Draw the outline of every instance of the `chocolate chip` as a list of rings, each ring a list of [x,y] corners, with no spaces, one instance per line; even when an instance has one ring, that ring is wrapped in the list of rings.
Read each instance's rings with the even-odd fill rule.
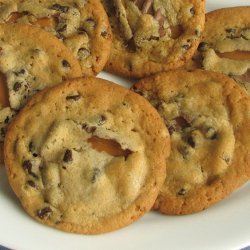
[[[32,164],[29,160],[25,160],[23,163],[23,165],[22,165],[24,170],[28,170],[26,171],[30,172],[32,168]]]
[[[200,30],[196,29],[195,30],[195,34],[196,36],[200,36],[201,34]]]
[[[195,10],[193,6],[190,10],[191,15],[194,16],[195,14]]]
[[[32,171],[32,164],[30,160],[25,160],[22,165],[24,170],[26,170],[28,173],[29,174],[35,178],[37,179],[39,177],[34,173]]]
[[[85,19],[85,24],[90,28],[94,29],[96,27],[96,23],[95,20],[94,20],[90,18],[86,20]]]
[[[9,124],[8,123],[10,119],[8,115],[4,121],[5,124]]]
[[[208,140],[209,139],[214,140],[218,138],[218,134],[216,130],[212,127],[211,127],[209,128],[208,128],[206,133],[205,136]]]
[[[236,29],[234,28],[228,28],[224,30],[228,33],[236,33]]]
[[[57,4],[53,4],[55,5],[52,5],[51,9],[63,12],[64,13],[68,12],[69,8],[68,6],[64,6]]]
[[[71,66],[70,63],[66,60],[64,59],[62,62],[63,67],[68,68],[72,67]]]
[[[28,185],[34,188],[35,186],[36,188],[36,184],[31,180],[28,180],[27,183]]]
[[[23,10],[22,15],[30,15],[30,12],[28,11],[24,11]]]
[[[30,142],[29,145],[29,150],[31,153],[34,149],[34,147],[33,142]]]
[[[101,115],[99,120],[97,124],[99,126],[103,125],[106,121],[108,119],[103,115]]]
[[[58,29],[57,28],[57,32],[62,32],[66,31],[67,27],[67,24],[64,24],[63,26]]]
[[[133,38],[132,38],[126,42],[125,47],[127,47],[128,51],[132,53],[136,52],[136,47],[137,49],[136,44]]]
[[[217,135],[218,137],[217,133],[214,133],[210,139],[213,140],[217,139]]]
[[[76,101],[80,99],[81,97],[82,96],[78,94],[78,95],[67,96],[66,99],[67,100],[72,100]]]
[[[153,40],[158,41],[159,39],[160,38],[155,36],[151,36],[146,40],[150,41]]]
[[[181,46],[183,49],[188,50],[191,46],[189,44],[185,44]]]
[[[179,148],[179,151],[183,158],[183,159],[187,160],[190,156],[191,151],[190,153],[190,147],[184,146],[183,146]]]
[[[199,52],[204,51],[206,50],[210,47],[208,43],[204,42],[201,42],[198,47],[198,51],[201,51]]]
[[[67,162],[72,162],[73,161],[72,152],[71,150],[67,149],[65,152],[63,159],[64,162],[69,163]]]
[[[39,170],[42,171],[43,171],[45,167],[44,166],[42,163],[39,165]]]
[[[86,29],[84,27],[80,27],[79,29],[78,27],[78,34],[87,34]]]
[[[238,38],[242,37],[241,36],[240,34],[237,34],[237,29],[233,28],[228,28],[224,30],[228,33],[227,38],[233,39]]]
[[[47,207],[37,210],[36,214],[40,219],[44,219],[44,218],[49,216],[52,212],[51,208],[50,207]]]
[[[21,69],[20,71],[15,72],[16,77],[17,76],[20,75],[24,75],[26,73],[25,69]]]
[[[195,148],[196,145],[194,140],[192,136],[190,136],[189,138],[188,136],[187,143],[193,148]]]
[[[178,191],[177,195],[182,196],[186,194],[187,192],[188,191],[184,188],[182,188]]]
[[[91,183],[95,183],[97,179],[101,172],[100,169],[96,168],[94,168],[93,173],[91,180]]]
[[[172,135],[175,131],[175,130],[174,126],[168,126],[168,130],[170,135]]]
[[[232,159],[228,156],[224,156],[223,159],[227,164],[230,164],[231,160]]]
[[[82,129],[83,129],[88,133],[94,133],[96,129],[96,127],[94,126],[90,126],[90,127],[85,123],[83,124],[82,125]]]
[[[33,142],[31,142],[29,143],[29,152],[31,152],[32,153],[33,157],[38,157],[38,154],[33,151],[35,151],[35,147],[34,147]],[[33,152],[33,153],[32,152]]]
[[[108,32],[106,31],[102,31],[101,34],[102,37],[106,38],[108,34]]]
[[[190,125],[190,124],[183,116],[179,116],[174,119],[179,127],[182,129],[184,129],[191,126]]]
[[[128,156],[134,152],[129,149],[125,149],[127,150],[124,150],[123,154],[126,161],[128,159],[126,158],[130,157]]]
[[[96,127],[92,126],[90,127],[89,127],[87,132],[90,133],[94,133],[96,129]]]
[[[58,39],[62,40],[66,39],[65,38],[62,34],[58,33],[57,32],[56,36]]]
[[[161,109],[163,105],[163,101],[159,100],[161,101],[157,101],[155,105],[154,103],[154,106],[158,111],[161,110]]]
[[[16,82],[13,87],[13,89],[15,92],[19,91],[22,85],[20,82]]]
[[[136,88],[136,86],[133,86],[131,89],[132,91],[142,96],[144,96],[144,94],[143,90]]]
[[[78,51],[77,56],[78,54],[78,58],[84,59],[90,56],[90,54],[91,54],[89,50],[85,48],[80,48]]]

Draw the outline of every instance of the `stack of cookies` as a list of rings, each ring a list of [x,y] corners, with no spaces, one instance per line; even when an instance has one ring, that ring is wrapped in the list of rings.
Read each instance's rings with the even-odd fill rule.
[[[250,179],[250,100],[249,96],[250,70],[250,7],[244,7],[219,10],[207,14],[205,23],[205,2],[200,0],[173,1],[155,0],[100,0],[28,0],[1,0],[0,7],[0,151],[0,160],[4,162],[10,185],[28,214],[41,223],[69,232],[92,234],[108,232],[128,225],[142,216],[152,208],[166,214],[189,214],[201,211],[220,201]],[[139,79],[130,90],[108,81],[95,77],[103,68],[114,74]]]

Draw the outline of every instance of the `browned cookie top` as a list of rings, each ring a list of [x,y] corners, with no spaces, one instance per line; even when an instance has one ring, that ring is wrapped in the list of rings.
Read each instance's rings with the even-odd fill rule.
[[[124,76],[141,77],[154,73],[175,68],[183,64],[186,60],[192,56],[198,44],[204,24],[204,1],[188,0],[170,0],[172,1],[161,0],[102,0],[108,14],[114,37],[110,58],[106,66],[107,70]]]
[[[80,78],[57,86],[47,91],[41,92],[32,98],[11,124],[5,139],[5,162],[10,183],[26,211],[33,217],[43,223],[66,231],[91,234],[111,231],[129,224],[137,219],[151,208],[165,179],[165,162],[170,150],[169,134],[162,120],[157,112],[145,99],[122,87],[98,78]]]
[[[0,22],[9,23],[22,23],[36,25],[57,36],[72,52],[79,61],[84,75],[94,75],[102,70],[108,58],[111,44],[111,32],[107,16],[99,0],[32,0],[0,0]]]
[[[171,142],[172,148],[169,160],[167,162],[167,177],[155,204],[155,208],[166,214],[188,214],[202,210],[219,201],[250,178],[250,100],[246,93],[232,80],[224,75],[212,72],[202,71],[187,72],[179,70],[161,74],[141,80],[132,88],[149,100],[156,108],[161,115],[171,135]]]

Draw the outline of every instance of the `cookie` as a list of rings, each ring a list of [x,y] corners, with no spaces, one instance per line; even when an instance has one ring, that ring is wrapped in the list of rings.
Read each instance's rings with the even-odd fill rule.
[[[27,212],[33,217],[40,222],[65,231],[88,234],[102,233],[114,230],[129,224],[136,220],[151,208],[165,179],[165,162],[170,150],[170,141],[168,132],[161,118],[155,109],[143,98],[129,90],[120,86],[98,78],[79,78],[40,92],[31,99],[10,125],[5,140],[5,163],[10,184]]]
[[[0,24],[0,145],[3,143],[6,127],[16,113],[26,102],[28,98],[40,90],[59,83],[66,79],[82,76],[81,68],[77,59],[72,54],[69,49],[64,46],[60,41],[52,35],[38,28],[29,25],[17,24]],[[2,151],[2,146],[0,146],[0,162],[3,162]]]
[[[71,51],[79,61],[84,75],[95,75],[102,70],[109,56],[111,44],[111,31],[106,13],[103,8],[99,0],[52,0],[31,0],[27,1],[19,0],[1,0],[0,18],[0,22],[8,23],[12,22],[30,24],[38,26],[58,37]]]
[[[165,182],[155,203],[154,208],[166,214],[188,214],[204,210],[227,196],[244,183],[250,179],[250,100],[246,93],[231,79],[219,73],[198,70],[191,72],[179,70],[160,74],[140,81],[134,85],[133,89],[149,100],[156,108],[164,120],[171,136],[171,153],[167,163],[167,176]]]
[[[193,54],[197,48],[204,25],[205,18],[204,9],[204,0],[190,0],[185,1],[177,0],[172,1],[160,0],[115,0],[111,1],[107,0],[102,0],[109,17],[113,33],[113,42],[110,57],[105,67],[106,70],[119,75],[140,78],[151,74],[176,68],[182,66]]]
[[[250,6],[246,7],[240,7],[228,8],[216,10],[206,14],[206,21],[202,41],[198,47],[198,51],[194,57],[193,60],[188,62],[186,68],[191,69],[198,68],[202,68],[206,70],[211,70],[217,72],[223,73],[233,78],[237,82],[250,94],[250,17]]]

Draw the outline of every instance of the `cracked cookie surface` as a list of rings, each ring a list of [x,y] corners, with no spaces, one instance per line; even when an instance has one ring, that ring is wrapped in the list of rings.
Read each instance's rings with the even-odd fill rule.
[[[180,70],[167,73],[159,74],[153,77],[146,78],[133,86],[133,90],[148,99],[159,112],[169,130],[171,139],[171,153],[167,163],[167,177],[155,204],[155,209],[167,214],[187,214],[203,210],[227,196],[250,178],[250,139],[249,135],[250,127],[250,100],[246,93],[231,79],[221,74],[198,70],[190,72]]]
[[[206,21],[202,41],[199,46],[196,54],[191,61],[187,62],[186,69],[202,68],[206,70],[210,70],[226,74],[232,78],[237,82],[250,94],[250,17],[250,6],[246,7],[240,7],[228,8],[216,10],[206,14]]]
[[[165,179],[165,162],[170,150],[170,141],[168,132],[161,118],[154,108],[143,98],[124,88],[101,79],[95,78],[79,78],[41,92],[32,98],[11,124],[5,139],[5,162],[10,183],[26,211],[33,217],[42,223],[67,231],[88,234],[101,233],[114,230],[129,224],[136,220],[151,208]]]
[[[28,98],[46,87],[52,86],[61,82],[66,79],[82,76],[81,68],[77,60],[66,47],[53,36],[51,34],[32,26],[20,24],[0,24],[0,105],[0,144],[4,143],[3,142],[8,124],[16,113],[26,102]],[[0,162],[3,161],[2,153],[0,153]],[[0,146],[0,150],[2,150],[2,146]]]
[[[102,70],[108,58],[111,45],[111,32],[107,16],[99,0],[31,0],[24,1],[20,0],[0,0],[0,22],[6,23],[18,23],[31,24],[39,27],[53,34],[65,44],[79,61],[84,75],[95,75]]]
[[[191,57],[196,49],[199,42],[204,25],[205,16],[204,11],[204,1],[187,0],[183,1],[149,0],[102,0],[109,17],[113,33],[113,41],[110,58],[104,69],[120,75],[139,78],[145,76],[158,72],[172,69],[183,65],[185,61]]]

